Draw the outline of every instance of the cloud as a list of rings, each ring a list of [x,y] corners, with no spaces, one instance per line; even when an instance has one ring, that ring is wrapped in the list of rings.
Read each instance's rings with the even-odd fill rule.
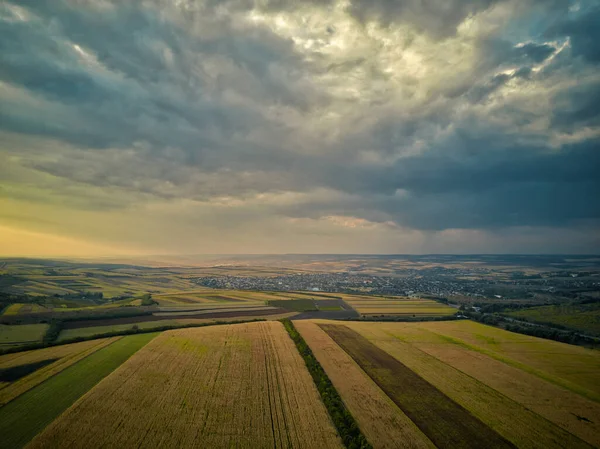
[[[560,36],[569,36],[574,56],[580,56],[592,63],[596,64],[600,62],[600,49],[597,43],[600,38],[600,30],[598,26],[600,19],[600,4],[597,2],[581,2],[585,6],[573,9],[573,14],[563,16],[561,20],[549,26],[546,34],[553,37]]]
[[[107,243],[176,251],[217,251],[220,239],[247,251],[322,247],[325,252],[348,245],[360,249],[430,251],[452,247],[451,239],[475,234],[482,248],[510,247],[521,251],[526,230],[539,229],[551,249],[558,229],[572,237],[578,228],[596,250],[600,209],[597,205],[600,129],[598,110],[600,82],[593,48],[598,2],[567,2],[464,0],[415,2],[362,1],[256,2],[243,0],[188,2],[34,1],[4,3],[0,10],[0,171],[3,182],[0,198],[14,209],[0,218],[34,232],[50,227],[51,234]],[[32,211],[42,204],[48,219],[36,221]],[[145,232],[130,232],[128,226],[138,230],[143,216]],[[103,229],[96,222],[115,223]],[[542,240],[530,246],[538,252]]]

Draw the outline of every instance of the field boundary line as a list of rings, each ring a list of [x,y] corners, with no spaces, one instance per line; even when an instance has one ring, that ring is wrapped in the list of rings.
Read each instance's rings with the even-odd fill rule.
[[[317,360],[312,351],[308,345],[290,320],[282,320],[283,325],[294,343],[307,368],[311,375],[316,386],[322,401],[326,408],[328,413],[344,444],[348,448],[372,449],[371,445],[366,438],[327,375],[325,371]]]

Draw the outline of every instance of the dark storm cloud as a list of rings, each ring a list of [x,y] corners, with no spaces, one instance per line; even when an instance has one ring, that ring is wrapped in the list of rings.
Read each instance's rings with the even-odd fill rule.
[[[560,92],[553,99],[553,106],[552,125],[557,128],[570,132],[574,132],[582,127],[595,127],[600,126],[600,82],[585,84],[578,85]]]
[[[104,147],[112,145],[128,145],[140,139],[156,146],[173,145],[200,150],[204,147],[219,149],[224,134],[243,133],[258,126],[267,126],[253,110],[244,110],[244,106],[229,107],[219,98],[227,87],[264,100],[283,102],[301,109],[306,106],[306,95],[293,91],[295,57],[290,43],[264,30],[234,31],[227,20],[205,18],[207,24],[215,29],[200,36],[191,36],[184,30],[161,17],[160,10],[126,4],[104,14],[82,8],[74,8],[62,2],[31,2],[19,3],[41,18],[28,22],[3,22],[0,26],[0,79],[54,101],[69,104],[76,115],[85,118],[86,123],[73,122],[69,129],[52,127],[52,117],[45,118],[49,123],[41,126],[37,117],[30,123],[28,117],[13,117],[2,122],[3,129],[42,133],[92,147]],[[119,76],[106,77],[95,68],[83,67],[69,41],[78,45],[85,51],[91,51],[102,65]],[[214,74],[206,74],[207,59],[213,57],[224,60]],[[284,66],[290,71],[279,78],[268,70],[272,63]]]
[[[549,26],[546,35],[550,37],[558,37],[569,36],[574,55],[583,57],[588,61],[596,64],[600,63],[600,45],[597,44],[600,40],[600,4],[592,1],[592,5],[588,7],[584,6],[575,17],[566,16],[556,23]]]
[[[8,132],[52,138],[69,148],[48,154],[22,149],[23,166],[63,179],[101,188],[113,187],[161,199],[191,199],[205,202],[215,197],[233,197],[245,200],[257,194],[291,192],[306,195],[292,204],[265,205],[262,212],[294,217],[353,216],[379,222],[390,222],[415,229],[496,228],[515,226],[572,226],[581,221],[600,219],[599,142],[592,131],[589,137],[572,137],[584,128],[594,131],[599,127],[600,81],[589,69],[600,60],[591,46],[597,36],[598,8],[541,27],[523,42],[512,42],[512,34],[499,31],[457,43],[458,66],[425,67],[429,60],[440,56],[427,47],[413,80],[392,84],[401,71],[385,66],[391,54],[376,60],[382,43],[342,56],[318,50],[306,57],[302,52],[320,39],[309,37],[297,45],[270,27],[236,20],[235,13],[294,11],[298,4],[282,1],[263,2],[255,8],[253,2],[192,2],[182,11],[166,3],[117,2],[106,10],[58,1],[26,1],[17,3],[32,17],[28,20],[0,20],[0,80],[13,90],[1,99],[0,128]],[[410,1],[351,1],[349,9],[353,17],[390,27],[401,22],[438,39],[456,35],[457,26],[466,18],[500,3],[492,0]],[[305,8],[331,8],[332,1],[303,2]],[[327,36],[339,35],[334,23],[320,30]],[[565,2],[547,2],[548,8],[565,9]],[[471,55],[460,46],[472,46],[473,60],[460,66]],[[354,85],[360,73],[367,73],[365,82]],[[315,198],[314,190],[336,193]],[[585,81],[571,83],[573,77],[586,75]],[[404,97],[394,92],[415,87]],[[570,39],[571,47],[560,51],[565,39]],[[115,207],[128,206],[125,196]],[[420,48],[408,46],[404,50],[418,53]],[[354,98],[343,97],[350,90]]]
[[[372,20],[385,24],[396,22],[403,22],[414,26],[420,31],[424,31],[436,37],[445,37],[455,33],[457,26],[468,16],[488,8],[502,0],[401,0],[351,0],[349,9],[354,16],[364,22]]]

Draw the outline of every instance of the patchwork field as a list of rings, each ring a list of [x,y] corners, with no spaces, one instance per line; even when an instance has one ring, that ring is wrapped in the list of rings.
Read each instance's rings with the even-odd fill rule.
[[[29,447],[159,447],[286,447],[329,448],[342,447],[341,441],[329,419],[312,380],[292,342],[279,322],[254,323],[170,331],[160,335],[104,380],[34,439]]]
[[[4,405],[32,388],[100,349],[116,341],[119,337],[101,339],[61,346],[0,356],[0,406]]]
[[[157,335],[145,334],[122,337],[118,337],[107,345],[83,358],[16,397],[0,408],[0,434],[2,438],[0,446],[8,448],[17,448],[22,447],[102,379],[120,365],[139,349]],[[36,375],[35,371],[30,376]]]
[[[422,445],[433,442],[439,447],[566,447],[598,447],[600,443],[600,405],[597,397],[600,354],[596,351],[511,333],[468,321],[408,323],[336,322],[321,320],[298,323],[299,329],[310,345],[366,434],[375,447],[399,447],[377,439],[379,423],[400,420],[412,437]],[[361,399],[360,392],[368,388],[374,400]],[[345,364],[341,372],[339,365],[331,363],[331,355]],[[407,416],[414,426],[406,425]],[[373,407],[373,401],[380,401],[379,405]]]
[[[437,316],[454,315],[457,311],[457,309],[445,305],[431,300],[414,298],[390,297],[391,298],[343,295],[343,300],[363,316],[389,315],[396,316]]]
[[[425,435],[389,398],[378,386],[356,363],[347,353],[343,350],[318,326],[311,321],[294,321],[295,326],[309,346],[332,382],[367,439],[376,448],[435,448],[434,444]]]
[[[166,319],[156,319],[152,320],[152,316],[147,317],[149,321],[140,321],[132,323],[122,324],[117,323],[125,320],[114,320],[117,324],[99,325],[98,320],[88,322],[85,324],[97,324],[90,326],[76,327],[63,329],[59,334],[58,341],[63,341],[81,337],[86,338],[113,332],[120,332],[134,329],[147,330],[162,328],[166,326],[178,327],[189,325],[232,322],[243,320],[277,320],[293,317],[296,313],[283,310],[267,309],[269,310],[260,310],[248,313],[231,313],[227,317],[225,313],[197,315],[199,314],[185,315],[177,314],[172,317],[162,317]]]

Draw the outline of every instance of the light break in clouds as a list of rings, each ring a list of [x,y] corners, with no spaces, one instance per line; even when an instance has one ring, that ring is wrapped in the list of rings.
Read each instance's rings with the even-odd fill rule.
[[[372,253],[511,252],[600,253],[600,1],[549,0],[255,0],[192,1],[26,0],[0,3],[0,253],[7,255],[84,255],[301,252],[306,253]]]

